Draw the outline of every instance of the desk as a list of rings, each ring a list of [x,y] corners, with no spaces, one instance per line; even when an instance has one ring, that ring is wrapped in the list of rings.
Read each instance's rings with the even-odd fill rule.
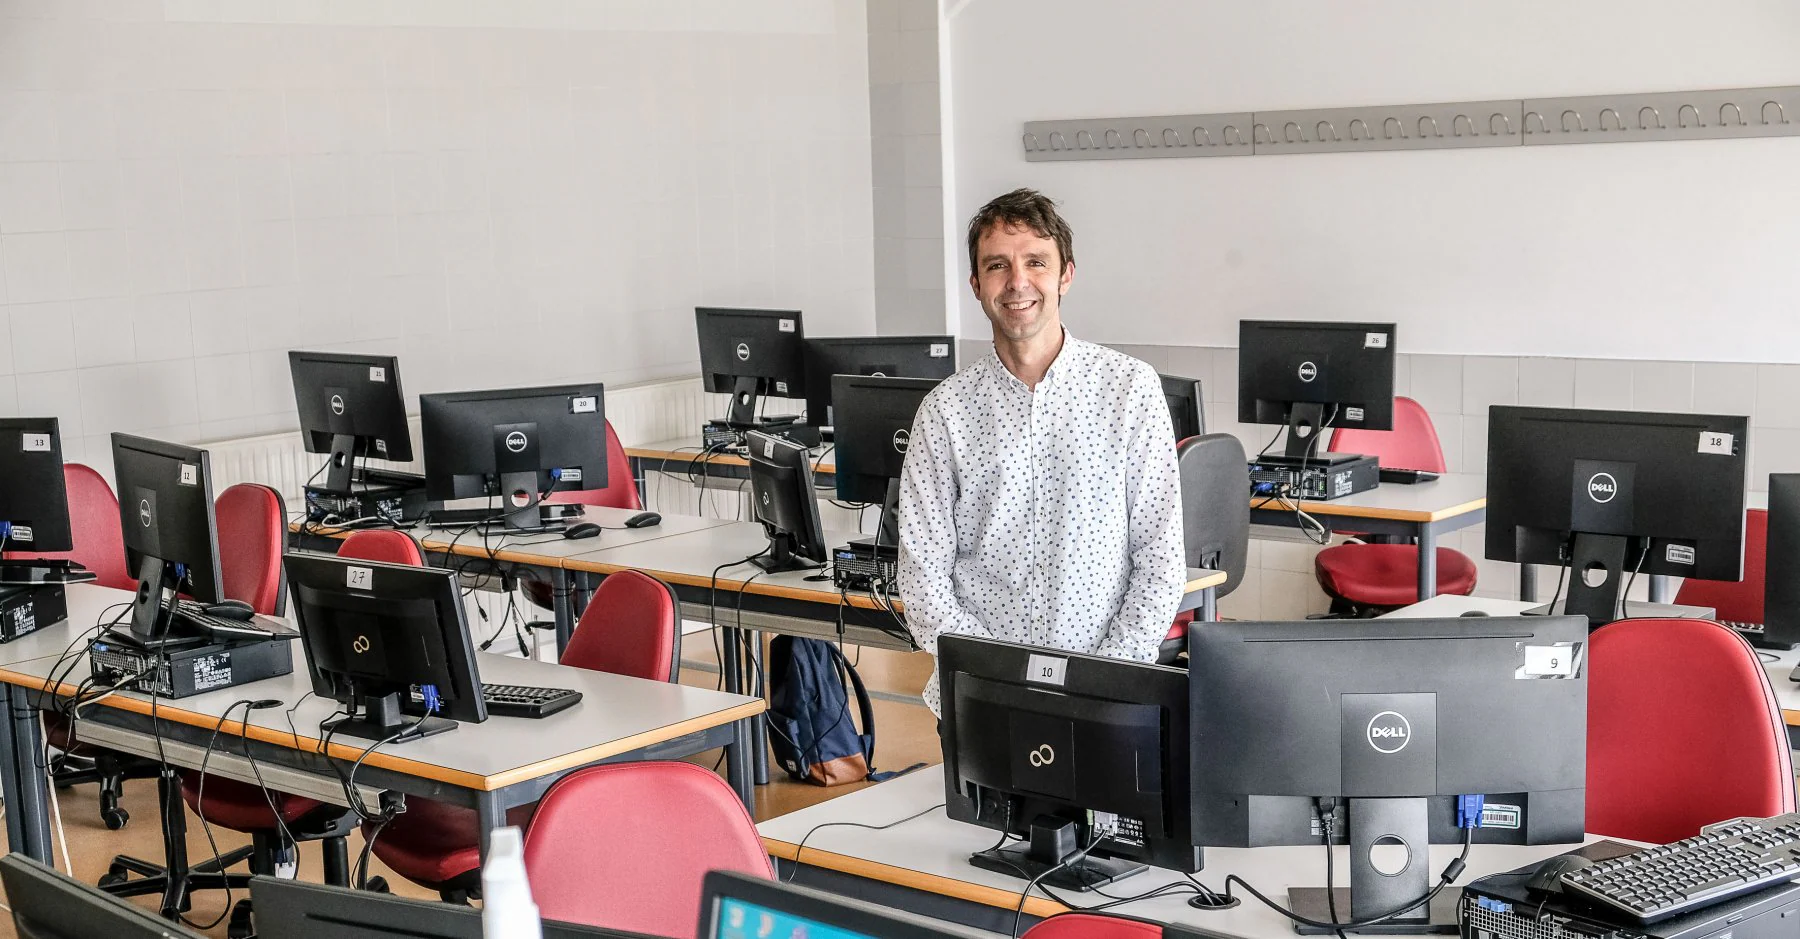
[[[1445,474],[1435,481],[1415,484],[1384,484],[1365,492],[1330,501],[1297,503],[1301,509],[1329,525],[1340,524],[1345,529],[1374,535],[1403,537],[1419,544],[1418,597],[1427,599],[1435,595],[1437,536],[1484,522],[1486,511],[1486,476],[1475,474]],[[1260,497],[1252,498],[1252,523],[1288,527],[1299,527],[1294,510],[1269,499]]]
[[[652,442],[625,448],[630,464],[632,477],[637,481],[641,497],[647,498],[646,475],[652,472],[672,473],[676,475],[736,480],[749,479],[748,460],[741,455],[719,452],[707,454],[699,435]],[[815,485],[828,490],[835,485],[835,464],[827,459],[833,445],[826,443],[813,451]]]
[[[806,884],[999,932],[1009,932],[1024,880],[971,867],[966,857],[993,846],[997,835],[988,829],[950,821],[941,807],[944,798],[942,766],[934,766],[759,824],[759,832],[782,877]],[[1288,887],[1324,885],[1326,860],[1317,846],[1244,849],[1207,848],[1204,869],[1196,876],[1211,888],[1222,891],[1225,874],[1236,874],[1275,899],[1284,899]],[[1112,909],[1116,912],[1164,923],[1180,923],[1218,936],[1251,939],[1291,939],[1295,935],[1285,919],[1249,897],[1230,911],[1201,911],[1188,906],[1185,895],[1138,901]],[[1469,856],[1467,873],[1445,895],[1481,876],[1512,869],[1570,850],[1571,846],[1476,845]],[[1175,872],[1152,868],[1104,889],[1114,896],[1132,896],[1185,879]],[[1028,920],[1066,911],[1062,904],[1035,894],[1024,905]],[[1433,875],[1458,854],[1460,847],[1433,845],[1430,850]],[[926,814],[879,832],[863,827],[818,827],[825,824],[850,822],[872,827],[898,821],[921,812]],[[1087,906],[1107,901],[1095,894],[1075,894],[1059,891],[1059,895]],[[1348,871],[1348,846],[1337,846],[1337,871]]]
[[[585,698],[572,708],[540,720],[495,717],[442,734],[382,749],[368,756],[358,773],[358,783],[472,807],[481,819],[483,854],[492,828],[503,826],[506,809],[535,801],[562,774],[590,764],[630,760],[676,758],[724,746],[734,787],[749,806],[750,722],[765,709],[760,699],[483,653],[477,657],[484,681],[565,687],[581,691]],[[369,742],[335,737],[324,755],[317,726],[336,709],[336,704],[313,696],[302,650],[294,647],[295,671],[289,675],[172,701],[121,691],[85,710],[76,730],[88,721],[153,744],[157,731],[167,740],[203,748],[229,705],[247,698],[273,698],[287,704],[223,723],[218,746],[224,752],[249,753],[260,763],[331,781],[326,791],[338,785],[326,756],[347,771]],[[48,830],[37,709],[48,707],[54,697],[70,695],[88,672],[85,662],[75,666],[69,681],[46,691],[44,686],[61,650],[96,621],[103,607],[130,595],[106,588],[84,587],[70,590],[71,620],[30,637],[55,648],[50,656],[0,664],[0,679],[11,699],[12,737],[6,775],[9,819],[19,815],[23,828]],[[42,861],[49,858],[47,835],[40,843],[28,835],[22,843]]]

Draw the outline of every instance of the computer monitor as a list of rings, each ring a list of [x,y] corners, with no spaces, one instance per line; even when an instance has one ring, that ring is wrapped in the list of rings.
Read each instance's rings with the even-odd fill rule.
[[[756,431],[746,434],[751,490],[751,507],[755,520],[763,525],[769,539],[769,547],[766,553],[751,562],[769,573],[814,568],[823,563],[827,555],[814,485],[809,449],[787,439]]]
[[[1757,647],[1788,651],[1800,646],[1800,579],[1792,575],[1800,569],[1800,473],[1774,473],[1769,476],[1764,567],[1764,603],[1761,633],[1748,632],[1742,634]]]
[[[939,379],[913,378],[861,377],[839,374],[829,379],[837,411],[844,419],[834,438],[836,453],[835,476],[838,499],[845,502],[883,505],[875,545],[892,549],[898,545],[897,508],[899,483],[915,417],[925,396],[939,383]]]
[[[1488,559],[1565,567],[1566,612],[1586,616],[1596,626],[1618,619],[1627,579],[1632,573],[1728,580],[1741,580],[1747,468],[1747,418],[1731,416],[1496,406],[1489,413],[1485,554]]]
[[[734,429],[794,423],[794,415],[758,419],[756,411],[762,394],[798,399],[806,394],[804,331],[800,310],[765,310],[698,307],[695,312],[703,378],[708,392],[733,395],[727,421]]]
[[[452,730],[458,722],[482,723],[487,713],[456,572],[295,552],[286,555],[284,563],[315,695],[343,703],[347,716],[321,726],[335,734],[380,741],[399,735],[398,743]],[[408,711],[419,713],[413,720],[402,716]]]
[[[307,452],[330,455],[323,482],[315,488],[337,493],[351,493],[355,459],[375,458],[403,463],[413,460],[412,445],[396,357],[293,351],[288,356],[301,430]]]
[[[1160,378],[1164,395],[1170,411],[1176,443],[1189,438],[1203,435],[1205,431],[1204,403],[1202,382],[1197,379],[1161,374]]]
[[[1322,845],[1321,811],[1329,812],[1335,838],[1348,834],[1351,854],[1348,914],[1358,921],[1403,907],[1424,897],[1438,872],[1427,870],[1429,843],[1462,843],[1466,834],[1478,843],[1550,844],[1579,842],[1584,838],[1586,745],[1586,624],[1578,617],[1483,617],[1477,618],[1210,623],[1189,632],[1194,837],[1205,846]],[[1324,891],[1297,888],[1289,892],[1294,911],[1314,920],[1329,920]],[[1396,842],[1406,846],[1409,861],[1397,871],[1381,874],[1370,862],[1370,848]],[[1485,796],[1478,829],[1458,828],[1460,796]],[[1421,910],[1398,918],[1401,926],[1422,926],[1429,917]]]
[[[149,642],[170,638],[171,595],[180,593],[202,603],[214,603],[223,598],[209,457],[205,450],[114,432],[111,439],[127,567],[137,575],[138,587],[131,614],[131,632],[136,641]]]
[[[1182,669],[955,635],[943,635],[938,645],[946,810],[950,819],[991,828],[1025,839],[1022,846],[985,851],[970,858],[972,865],[1029,880],[1045,874],[1044,884],[1076,891],[1099,887],[1151,865],[1189,872],[1200,870],[1202,855],[1191,832],[1188,673]],[[1070,860],[1090,847],[1084,859]]]
[[[185,939],[197,939],[201,935],[103,891],[61,874],[19,853],[0,855],[0,879],[12,912],[12,920],[19,939]]]
[[[1240,322],[1238,422],[1287,425],[1285,455],[1295,458],[1317,457],[1323,446],[1320,438],[1328,428],[1391,430],[1394,389],[1395,324],[1386,323],[1301,322],[1244,320]]]
[[[812,338],[805,341],[805,353],[807,420],[814,425],[835,428],[834,406],[835,390],[831,381],[832,376],[843,375],[942,380],[951,376],[956,368],[955,337],[947,335]]]
[[[600,489],[609,485],[603,384],[585,383],[517,389],[431,394],[420,397],[427,499],[442,501],[498,495],[502,500],[501,518],[511,530],[543,530],[544,524],[539,506],[549,492]]]
[[[58,418],[0,418],[0,552],[69,552],[73,547],[61,450]]]
[[[251,879],[250,893],[256,916],[257,935],[262,939],[424,939],[483,939],[481,910],[439,902],[409,899],[391,895],[264,876]],[[542,925],[541,939],[652,939],[644,934],[545,920]]]
[[[801,887],[727,871],[711,871],[703,879],[697,939],[923,939],[974,939],[992,935],[894,909]]]

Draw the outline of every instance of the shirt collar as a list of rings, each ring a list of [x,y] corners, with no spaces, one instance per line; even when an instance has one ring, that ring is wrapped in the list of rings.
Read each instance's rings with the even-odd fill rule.
[[[1056,357],[1048,367],[1040,386],[1052,381],[1065,363],[1074,363],[1081,353],[1077,346],[1083,344],[1078,342],[1065,325],[1063,331],[1064,342]],[[988,365],[998,379],[1023,387],[1023,382],[1009,371],[998,355],[997,347],[991,347],[987,355]]]

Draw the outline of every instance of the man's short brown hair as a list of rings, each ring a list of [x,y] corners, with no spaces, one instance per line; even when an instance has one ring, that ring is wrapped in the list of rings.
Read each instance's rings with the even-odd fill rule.
[[[1028,229],[1040,237],[1055,241],[1061,260],[1059,274],[1073,262],[1071,229],[1056,210],[1056,202],[1031,188],[1020,188],[995,198],[982,207],[970,221],[967,234],[969,254],[972,274],[978,274],[978,243],[983,233],[996,225]]]

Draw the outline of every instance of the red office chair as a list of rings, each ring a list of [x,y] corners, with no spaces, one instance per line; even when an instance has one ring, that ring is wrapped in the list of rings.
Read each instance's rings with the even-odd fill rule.
[[[1034,925],[1023,934],[1023,939],[1161,939],[1164,930],[1160,924],[1117,915],[1074,912],[1055,915]]]
[[[221,588],[225,597],[245,601],[259,614],[279,616],[285,612],[285,580],[281,564],[287,534],[285,505],[280,494],[270,487],[257,484],[243,483],[229,487],[215,498],[215,509],[220,555]]]
[[[1333,600],[1333,613],[1348,615],[1371,615],[1418,602],[1418,547],[1412,544],[1356,544],[1327,547],[1315,557],[1315,570],[1318,583]],[[1409,397],[1394,398],[1392,431],[1337,429],[1327,451],[1376,455],[1382,466],[1445,472],[1446,465],[1436,432],[1424,408]],[[1439,547],[1436,552],[1438,594],[1469,595],[1476,587],[1477,567],[1470,558],[1454,549]]]
[[[601,489],[555,492],[544,500],[549,503],[574,504],[634,510],[639,510],[643,507],[630,467],[629,459],[609,420],[606,425],[606,452],[608,485]],[[521,582],[521,587],[527,600],[540,608],[553,609],[554,601],[551,583],[528,579]],[[532,623],[533,628],[543,628],[544,624]]]
[[[524,853],[533,894],[543,918],[677,938],[695,935],[702,879],[708,870],[729,870],[765,877],[774,875],[767,852],[743,803],[719,775],[687,762],[644,762],[595,766],[566,775],[547,791],[525,833]]]
[[[560,664],[659,681],[674,681],[678,676],[680,653],[679,605],[670,586],[637,571],[624,571],[605,578],[581,618]],[[464,902],[479,889],[479,823],[473,810],[429,799],[408,799],[408,808],[376,836],[374,825],[364,825],[364,835],[373,841],[372,853],[394,872],[454,902]],[[509,811],[509,824],[522,825],[531,818],[534,806],[522,806]]]
[[[353,532],[339,544],[337,554],[339,558],[372,561],[414,566],[425,566],[424,552],[418,542],[406,533],[392,530],[368,530]]]
[[[1763,509],[1747,509],[1743,546],[1743,579],[1737,582],[1685,579],[1674,601],[1678,604],[1713,607],[1718,621],[1759,624],[1765,622],[1765,586],[1767,563],[1767,538],[1768,512]]]
[[[1589,644],[1587,826],[1591,833],[1660,844],[1691,837],[1704,825],[1739,816],[1770,816],[1795,811],[1795,779],[1786,727],[1766,671],[1750,644],[1730,630],[1711,621],[1688,619],[1626,619],[1594,631]]]

